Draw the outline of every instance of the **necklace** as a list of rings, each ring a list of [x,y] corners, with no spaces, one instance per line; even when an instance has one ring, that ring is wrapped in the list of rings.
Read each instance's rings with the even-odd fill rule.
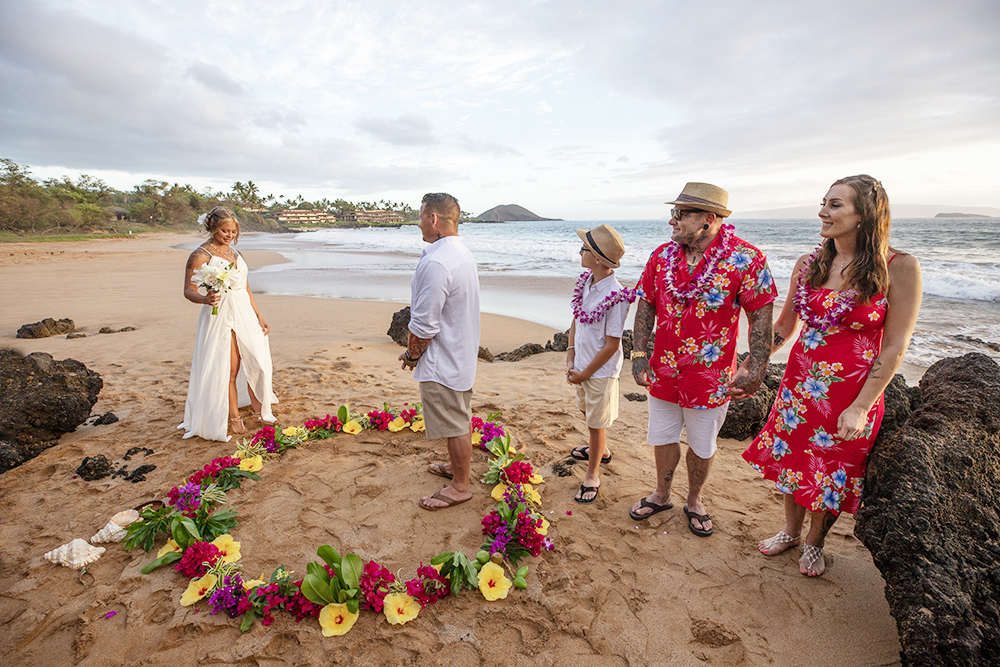
[[[205,243],[208,247],[209,253],[218,256],[231,262],[235,261],[235,251],[227,245],[222,246],[222,248],[218,247],[210,240]]]
[[[678,242],[671,241],[664,252],[667,257],[667,265],[665,270],[661,272],[664,289],[677,301],[685,303],[706,291],[714,278],[722,261],[731,254],[735,247],[735,240],[734,227],[729,224],[723,224],[720,233],[720,242],[713,248],[704,253],[705,266],[701,272],[692,277],[686,289],[682,289],[677,286],[675,281],[681,262],[680,256],[682,248]]]
[[[855,306],[857,302],[858,292],[853,289],[839,290],[835,291],[835,305],[821,318],[814,313],[810,304],[810,296],[812,290],[803,279],[809,268],[822,249],[822,243],[811,254],[797,279],[797,285],[793,300],[794,304],[793,308],[800,318],[808,327],[825,332],[837,327],[841,322],[845,314]]]
[[[612,293],[605,297],[593,311],[585,311],[582,307],[583,290],[593,273],[588,269],[582,273],[577,282],[571,302],[575,318],[581,322],[588,324],[597,322],[604,318],[609,309],[622,302],[633,303],[637,297],[637,290],[626,288]]]

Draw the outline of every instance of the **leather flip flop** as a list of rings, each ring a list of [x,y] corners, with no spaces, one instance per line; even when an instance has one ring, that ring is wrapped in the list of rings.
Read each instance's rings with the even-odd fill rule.
[[[586,486],[581,483],[579,494],[582,497],[574,497],[575,502],[583,504],[589,504],[594,502],[598,496],[600,486]],[[588,493],[593,493],[594,495],[589,499],[583,499],[582,496]]]
[[[440,491],[434,493],[430,498],[446,503],[444,506],[438,507],[427,506],[422,499],[419,503],[422,508],[429,511],[435,511],[448,508],[466,502],[472,498],[461,500],[456,500],[443,495]]]
[[[706,514],[698,514],[688,509],[686,504],[683,509],[683,510],[688,519],[688,526],[691,532],[697,536],[702,537],[707,537],[712,535],[714,531],[714,528],[705,529],[695,527],[691,522],[692,518],[697,519],[703,526],[705,522],[712,520],[710,516]]]
[[[631,518],[638,521],[644,520],[660,512],[668,510],[673,508],[673,503],[668,503],[664,505],[660,505],[649,501],[645,498],[640,500],[640,508],[652,508],[651,512],[644,514],[638,514],[630,507],[629,514]]]
[[[433,474],[449,479],[453,479],[453,475],[447,472],[445,468],[445,464],[441,463],[432,463],[428,465],[428,471]]]

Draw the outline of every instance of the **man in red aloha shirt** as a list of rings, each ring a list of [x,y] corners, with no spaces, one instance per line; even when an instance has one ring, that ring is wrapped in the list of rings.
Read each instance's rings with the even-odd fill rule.
[[[635,321],[632,372],[637,383],[650,388],[648,441],[654,448],[658,482],[653,494],[634,503],[629,516],[638,521],[671,508],[670,495],[674,472],[681,455],[679,442],[682,428],[687,430],[688,501],[684,508],[690,531],[705,538],[713,533],[712,522],[700,498],[716,449],[716,440],[726,416],[730,399],[747,398],[755,393],[765,377],[772,341],[772,303],[778,295],[763,252],[737,237],[723,219],[729,216],[727,191],[705,183],[688,183],[675,201],[671,219],[672,241],[654,251],[647,263],[638,286],[641,290]],[[740,309],[745,310],[749,324],[749,355],[737,371],[735,362]],[[654,322],[657,326],[652,359],[645,358]]]

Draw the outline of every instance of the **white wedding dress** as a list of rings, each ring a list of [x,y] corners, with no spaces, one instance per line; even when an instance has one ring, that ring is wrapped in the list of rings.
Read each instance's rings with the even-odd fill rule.
[[[223,293],[216,316],[212,314],[212,306],[204,304],[199,318],[183,424],[177,427],[185,430],[184,438],[196,436],[209,440],[228,442],[231,438],[228,434],[229,407],[228,403],[232,333],[235,333],[242,366],[237,377],[238,403],[240,407],[250,404],[248,383],[261,403],[261,415],[264,421],[272,423],[276,421],[271,410],[271,404],[279,402],[272,390],[272,365],[268,337],[264,335],[250,301],[247,285],[248,267],[241,255],[236,260],[236,275],[230,290]],[[227,266],[228,262],[214,255],[209,262]]]

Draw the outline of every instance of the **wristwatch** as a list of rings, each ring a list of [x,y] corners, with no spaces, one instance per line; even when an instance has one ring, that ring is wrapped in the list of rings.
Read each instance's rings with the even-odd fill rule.
[[[647,353],[644,351],[633,350],[631,355],[631,359],[634,360],[638,358],[647,358]]]

